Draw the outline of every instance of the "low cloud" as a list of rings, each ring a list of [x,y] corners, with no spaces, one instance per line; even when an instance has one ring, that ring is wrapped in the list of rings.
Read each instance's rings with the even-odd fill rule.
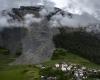
[[[89,14],[95,17],[100,20],[100,0],[91,0],[93,1],[89,0],[58,0],[60,1],[56,0],[50,0],[53,1],[56,5],[56,6],[70,12],[76,14],[83,14],[84,12]]]
[[[31,14],[26,14],[24,17],[24,26],[29,26],[33,23],[40,23],[42,20],[42,18],[36,18],[35,15]]]
[[[18,0],[0,0],[0,13],[1,11],[1,10],[5,9],[5,10],[21,6],[33,6],[33,5],[35,6],[39,4],[41,4],[45,7],[39,12],[42,17],[44,17],[51,13],[52,12],[54,12],[55,8],[54,10],[55,6],[56,6],[60,8],[62,8],[62,10],[66,11],[66,13],[63,17],[60,13],[58,13],[52,17],[50,21],[49,22],[50,26],[53,27],[59,27],[63,26],[76,27],[74,28],[81,26],[88,26],[90,24],[96,24],[100,23],[100,4],[98,0],[93,1],[89,0],[61,0],[63,1],[50,0],[52,1],[48,0],[22,0],[16,1]],[[0,26],[15,26],[13,25],[18,26],[28,26],[32,24],[30,23],[38,23],[42,21],[40,20],[44,20],[40,17],[41,18],[37,18],[32,14],[26,14],[24,17],[24,21],[18,22],[19,21],[14,21],[10,23],[9,22],[9,21],[11,17],[7,16],[4,16],[0,15]],[[67,14],[67,12],[69,12],[73,14],[72,18],[70,18]],[[59,3],[60,2],[62,3]]]
[[[86,13],[85,13],[81,15],[73,14],[72,17],[68,17],[70,16],[66,14],[67,15],[63,16],[62,15],[58,13],[59,14],[57,14],[54,16],[52,18],[50,22],[50,25],[56,27],[63,27],[67,26],[68,27],[72,27],[76,28],[82,26],[80,27],[85,27],[90,24],[98,24],[99,22],[99,20],[98,20],[94,17]]]

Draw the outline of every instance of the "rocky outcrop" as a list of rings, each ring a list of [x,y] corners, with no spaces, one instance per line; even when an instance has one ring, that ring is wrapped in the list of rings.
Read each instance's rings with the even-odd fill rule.
[[[59,10],[61,9],[55,8],[55,12],[51,13],[46,16],[43,19],[40,23],[34,23],[29,27],[18,27],[4,28],[0,33],[0,46],[9,49],[10,52],[13,53],[21,52],[22,54],[13,62],[10,64],[35,64],[40,63],[46,61],[50,59],[54,50],[55,49],[54,44],[52,39],[55,34],[59,33],[59,30],[57,28],[53,28],[53,29],[48,26],[48,22],[52,16],[56,14],[57,12],[61,12],[62,15],[64,15],[63,11]],[[38,15],[40,9],[44,7],[22,7],[20,8],[16,8],[12,9],[12,12],[7,12],[5,15],[7,14],[12,17],[13,21],[14,20],[20,21],[23,20],[23,16],[26,14],[32,13],[33,14],[34,12],[35,16],[36,17],[40,17],[39,14]]]
[[[43,20],[40,24],[36,23],[32,24],[32,26],[27,28],[20,27],[8,28],[4,28],[0,33],[0,47],[4,47],[10,51],[10,53],[14,54],[13,55],[20,52],[23,53],[17,58],[16,59],[16,60],[10,64],[34,64],[43,62],[49,60],[52,55],[54,48],[55,50],[54,45],[52,41],[52,38],[54,33],[56,34],[55,32],[53,33],[51,29],[53,28],[48,27],[47,24],[48,23],[47,20]]]
[[[49,60],[51,57],[54,49],[54,45],[52,41],[52,35],[53,37],[52,33],[52,29],[51,31],[50,27],[47,26],[47,22],[48,24],[47,20],[44,20],[40,23],[36,23],[32,24],[32,26],[28,28],[28,31],[26,35],[22,41],[22,45],[23,51],[22,49],[23,54],[18,58],[16,60],[14,63],[17,64],[34,64],[43,62]]]

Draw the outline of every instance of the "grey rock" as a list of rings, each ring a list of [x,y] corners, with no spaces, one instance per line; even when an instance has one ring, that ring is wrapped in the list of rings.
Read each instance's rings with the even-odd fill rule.
[[[18,58],[17,57],[15,61],[11,63],[11,65],[14,64],[34,64],[41,63],[45,61],[48,61],[51,57],[55,48],[52,38],[53,38],[53,36],[59,33],[59,30],[56,28],[50,28],[48,24],[48,20],[50,20],[50,16],[51,17],[57,13],[58,11],[62,11],[58,9],[53,13],[51,13],[43,19],[41,23],[33,23],[30,27],[24,28],[26,27],[16,27],[16,24],[15,27],[4,28],[0,33],[0,47],[4,47],[8,49],[11,52],[9,53],[15,54],[20,52],[22,53]],[[12,20],[9,21],[17,20],[19,21],[23,20],[23,16],[26,14],[32,13],[36,14],[35,17],[40,17],[38,13],[38,16],[37,14],[41,8],[31,7],[33,8],[27,7],[22,7],[18,9],[16,8],[13,9],[12,12],[8,12],[4,15],[10,14],[8,15],[12,17]]]
[[[48,24],[47,20],[43,20],[40,24],[38,23],[36,23],[32,24],[32,26],[28,28],[28,31],[26,35],[22,41],[22,48],[23,48],[22,52],[23,54],[18,58],[16,60],[13,64],[35,64],[40,63],[46,61],[50,59],[55,48],[54,49],[54,45],[52,39],[53,37],[51,28],[48,26],[46,25]]]

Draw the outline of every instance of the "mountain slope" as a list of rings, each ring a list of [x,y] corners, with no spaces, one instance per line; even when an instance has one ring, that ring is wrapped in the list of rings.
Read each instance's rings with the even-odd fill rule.
[[[45,7],[43,6],[34,7],[30,6],[26,7],[24,6],[19,7],[21,8],[13,8],[12,10],[8,11],[5,10],[1,12],[3,16],[9,15],[11,17],[8,20],[9,25],[8,28],[4,28],[0,33],[0,46],[9,49],[11,53],[15,54],[20,53],[21,55],[16,60],[13,64],[34,64],[43,62],[49,60],[51,57],[55,48],[56,43],[53,42],[53,36],[57,35],[59,32],[58,27],[54,28],[50,27],[49,22],[50,21],[51,21],[54,16],[59,14],[63,16],[64,17],[68,17],[69,19],[73,18],[73,14],[66,12],[58,8],[54,8],[54,11],[52,12],[50,12],[44,16],[43,17],[40,13],[41,9],[45,9]],[[30,24],[26,26],[24,23],[25,19],[24,19],[27,14],[30,15],[30,14],[33,15],[32,18],[35,18],[33,21],[33,19],[30,21],[29,15],[28,18],[28,22],[27,20],[25,21],[30,23]],[[71,29],[66,29],[67,32],[71,32],[71,34],[74,30],[74,27],[71,31]],[[62,35],[61,40],[61,41],[66,42],[66,40],[63,41]],[[40,19],[40,22],[38,22],[36,21]],[[61,47],[63,43],[61,43],[60,45]],[[58,42],[59,44],[59,40],[57,37]],[[75,45],[70,45],[73,46],[77,46]],[[21,25],[19,24],[22,23]],[[64,26],[59,26],[62,27]],[[76,31],[78,30],[77,28]],[[80,28],[79,31],[81,30]],[[35,19],[35,23],[34,21]],[[64,27],[66,27],[65,25]],[[69,27],[68,25],[67,27]],[[70,37],[69,35],[68,37]]]
[[[26,26],[28,27],[22,26],[17,26],[16,28],[16,25],[10,26],[7,28],[5,28],[1,31],[0,36],[1,36],[0,38],[2,45],[0,45],[2,47],[4,47],[10,50],[10,53],[16,54],[17,53],[22,53],[22,55],[18,58],[16,60],[13,64],[30,64],[39,63],[44,61],[50,59],[50,58],[52,54],[54,49],[54,45],[52,41],[52,34],[53,36],[51,28],[48,25],[48,18],[50,18],[49,15],[47,16],[39,23],[34,23],[34,22],[29,25]],[[41,7],[23,7],[19,8],[14,8],[10,11],[12,12],[6,11],[8,12],[4,11],[3,10],[2,16],[4,13],[4,17],[5,15],[9,15],[11,17],[9,21],[8,19],[9,24],[13,24],[11,23],[18,21],[18,23],[23,21],[24,16],[28,14],[34,14],[36,18],[41,16],[36,14],[39,14],[39,9],[40,11]]]
[[[94,35],[93,35],[90,33],[83,31],[77,31],[69,33],[64,30],[65,29],[60,29],[60,31],[61,33],[53,37],[55,38],[53,39],[56,47],[59,48],[63,48],[69,51],[74,53],[75,54],[88,59],[93,62],[100,64],[100,39],[98,38]]]

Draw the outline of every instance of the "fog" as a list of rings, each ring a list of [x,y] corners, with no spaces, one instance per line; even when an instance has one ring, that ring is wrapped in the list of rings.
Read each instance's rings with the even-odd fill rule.
[[[99,0],[91,0],[93,1],[89,0],[0,0],[0,13],[3,10],[7,10],[12,8],[16,8],[22,6],[35,6],[40,4],[45,6],[46,7],[39,12],[40,14],[40,15],[44,16],[49,14],[49,13],[54,11],[54,6],[58,7],[67,12],[69,12],[73,14],[73,17],[71,18],[68,17],[68,15],[64,16],[64,17],[60,14],[59,13],[52,17],[49,23],[50,23],[51,26],[69,26],[76,27],[76,26],[78,27],[80,25],[85,26],[89,24],[96,24],[100,22],[100,5]],[[7,21],[9,17],[7,16],[5,17],[4,15],[3,18],[0,14],[0,26],[9,26],[9,23]],[[31,13],[29,17],[28,15],[29,18],[25,18],[26,25],[27,23],[29,24],[30,22],[40,22],[40,20],[32,17],[30,19]],[[21,24],[19,23],[18,23],[16,24]],[[39,20],[39,21],[36,21],[38,20]],[[29,20],[26,20],[27,19]],[[33,20],[35,21],[32,21]]]

